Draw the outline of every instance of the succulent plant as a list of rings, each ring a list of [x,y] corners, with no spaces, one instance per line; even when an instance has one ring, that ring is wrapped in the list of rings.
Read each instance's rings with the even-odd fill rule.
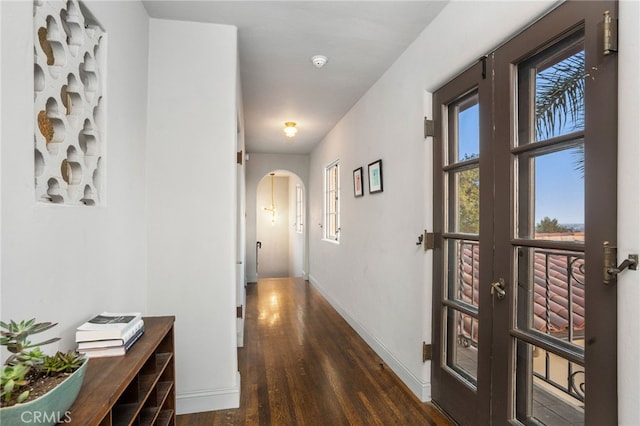
[[[0,345],[6,347],[11,354],[7,359],[0,373],[0,401],[5,402],[11,401],[18,403],[24,402],[29,395],[29,390],[24,390],[14,399],[14,395],[29,384],[30,376],[54,376],[64,373],[70,373],[78,369],[87,360],[84,356],[73,350],[65,353],[59,352],[52,356],[47,355],[42,352],[39,346],[59,341],[58,337],[49,339],[38,343],[33,343],[28,339],[31,335],[43,332],[58,324],[49,322],[37,323],[35,318],[27,321],[16,322],[12,320],[8,323],[0,321]]]
[[[54,327],[57,323],[46,322],[37,324],[35,318],[27,321],[22,321],[18,323],[12,320],[8,323],[0,321],[0,328],[5,329],[0,331],[0,345],[5,346],[12,354],[4,364],[12,365],[17,359],[27,349],[33,348],[52,343],[61,339],[59,338],[54,338],[38,343],[32,343],[28,340],[30,335],[41,333]]]
[[[18,363],[30,366],[36,366],[42,364],[44,359],[46,355],[42,352],[39,347],[29,351],[24,351],[20,353],[13,357],[12,363]]]
[[[22,364],[18,364],[16,365],[10,365],[4,366],[0,373],[0,385],[1,383],[0,398],[5,400],[9,400],[12,398],[13,392],[28,384],[28,382],[25,377],[29,371],[30,367]],[[26,390],[21,393],[17,398],[17,402],[23,402],[28,396],[30,391]]]
[[[38,370],[50,376],[62,373],[69,373],[74,371],[80,367],[86,358],[73,350],[65,353],[61,352],[57,352],[54,356],[45,356],[43,363],[37,366]]]

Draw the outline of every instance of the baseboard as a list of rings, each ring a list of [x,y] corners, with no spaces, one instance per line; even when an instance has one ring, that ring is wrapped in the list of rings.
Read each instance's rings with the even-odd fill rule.
[[[240,373],[237,371],[236,381],[236,385],[230,388],[214,389],[203,391],[178,393],[176,397],[176,414],[187,414],[225,409],[238,408],[240,405],[240,386],[241,380]]]
[[[383,360],[400,379],[421,401],[426,402],[431,400],[431,384],[428,382],[424,382],[417,377],[399,360],[388,349],[385,345],[372,335],[331,297],[326,290],[312,275],[309,275],[309,281],[356,332]]]

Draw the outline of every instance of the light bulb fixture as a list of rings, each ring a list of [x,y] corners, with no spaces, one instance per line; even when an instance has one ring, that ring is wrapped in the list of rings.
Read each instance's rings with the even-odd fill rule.
[[[274,204],[274,177],[275,173],[270,173],[271,181],[271,206],[269,207],[264,207],[264,211],[270,212],[271,216],[271,221],[272,225],[275,225],[275,218],[276,208]]]
[[[296,123],[297,122],[285,122],[284,132],[287,137],[291,138],[295,136],[297,132]]]

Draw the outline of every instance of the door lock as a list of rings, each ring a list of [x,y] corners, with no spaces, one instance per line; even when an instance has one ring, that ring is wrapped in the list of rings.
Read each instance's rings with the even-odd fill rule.
[[[491,288],[491,293],[492,295],[496,294],[499,301],[500,300],[504,299],[504,298],[506,294],[505,287],[505,283],[504,281],[501,277],[497,282],[493,282],[490,284]]]

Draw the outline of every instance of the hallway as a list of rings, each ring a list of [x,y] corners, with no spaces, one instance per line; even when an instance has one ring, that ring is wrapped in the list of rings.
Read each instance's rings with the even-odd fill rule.
[[[178,426],[231,425],[348,425],[447,425],[452,424],[432,404],[420,402],[385,365],[382,361],[311,285],[300,278],[263,279],[247,287],[247,301],[245,327],[245,348],[239,348],[239,369],[242,377],[241,408],[178,416]]]

